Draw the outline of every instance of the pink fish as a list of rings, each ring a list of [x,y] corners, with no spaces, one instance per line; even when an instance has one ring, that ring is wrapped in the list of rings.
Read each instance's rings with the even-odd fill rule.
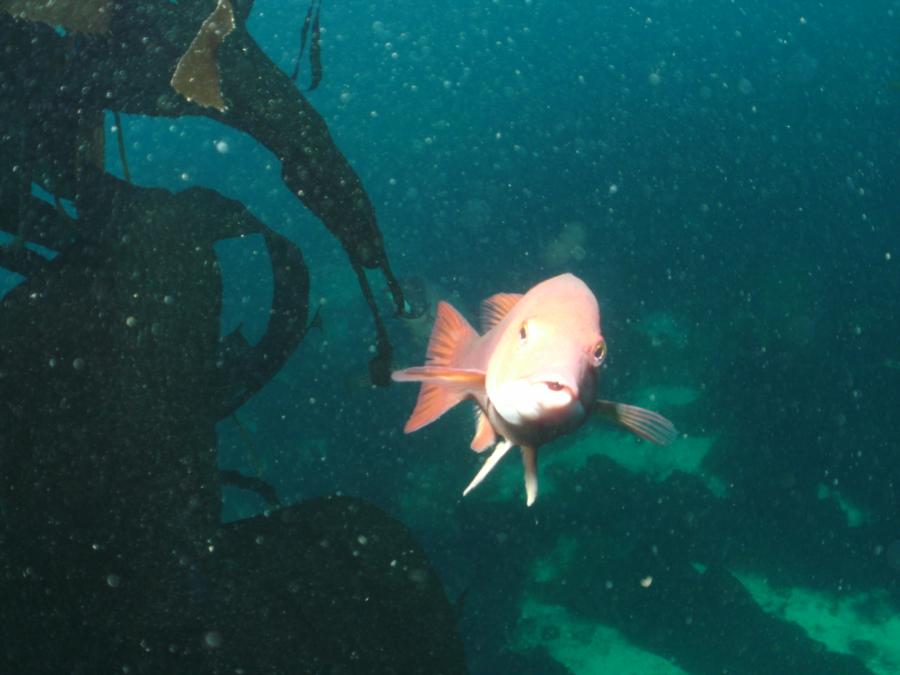
[[[414,410],[403,430],[408,434],[425,426],[465,399],[476,402],[476,431],[470,447],[477,452],[495,448],[462,494],[474,489],[513,446],[520,446],[524,467],[527,506],[532,506],[537,496],[537,448],[581,426],[592,414],[618,424],[642,438],[661,445],[671,444],[678,434],[670,421],[655,412],[629,405],[595,399],[599,369],[608,351],[600,327],[598,301],[585,283],[571,274],[563,274],[540,283],[523,295],[500,293],[485,300],[481,307],[482,336],[448,303],[440,302],[428,346],[425,365],[393,372],[393,380],[418,382],[422,384]]]

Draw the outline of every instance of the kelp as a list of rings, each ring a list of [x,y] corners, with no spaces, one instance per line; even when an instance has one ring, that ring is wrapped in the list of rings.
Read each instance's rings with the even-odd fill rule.
[[[252,136],[275,154],[282,164],[282,177],[289,190],[338,238],[354,268],[380,269],[391,291],[396,314],[403,316],[408,312],[402,289],[392,273],[372,204],[356,173],[333,142],[326,124],[287,75],[266,57],[244,25],[251,3],[225,0],[215,4],[198,0],[192,2],[113,5],[110,29],[105,35],[80,35],[73,49],[50,30],[21,26],[16,30],[30,32],[45,47],[62,55],[55,75],[66,98],[66,114],[72,123],[70,111],[113,109],[124,113],[167,116],[204,115]],[[191,72],[213,72],[210,64],[215,63],[219,80],[218,93],[211,84],[201,98],[212,106],[189,101],[172,86],[173,76],[187,57],[189,66],[181,67],[188,93],[204,88],[191,86]],[[389,371],[390,348],[375,304],[371,303],[378,350],[373,361],[373,372]],[[227,16],[226,5],[230,5],[235,26],[226,39],[219,40],[214,51],[211,46],[223,28],[212,16]],[[69,198],[75,189],[72,179],[49,190]],[[197,52],[190,48],[197,41],[204,46]],[[388,384],[383,377],[377,384]],[[370,295],[365,284],[362,291]]]
[[[223,113],[225,106],[221,93],[217,54],[219,46],[235,28],[235,20],[230,0],[218,0],[216,7],[204,21],[188,49],[178,61],[171,82],[172,87],[189,101],[201,106],[212,107]]]
[[[177,4],[149,2],[111,4],[108,32],[76,33],[67,19],[0,12],[0,129],[0,228],[14,235],[14,242],[0,249],[0,265],[25,277],[0,302],[0,617],[0,670],[7,672],[347,672],[462,673],[466,669],[452,609],[420,548],[406,529],[370,505],[351,499],[326,499],[285,507],[264,479],[218,469],[215,428],[271,379],[296,349],[310,325],[308,270],[299,247],[257,219],[240,203],[198,186],[177,193],[133,185],[104,171],[101,127],[104,111],[170,116],[205,115],[254,136],[278,151],[286,182],[340,239],[367,289],[363,268],[380,268],[393,280],[371,205],[358,178],[331,140],[324,122],[246,33],[244,25],[251,2],[231,1],[235,29],[216,48],[199,55],[219,69],[221,108],[189,101],[170,85],[188,52],[219,3],[186,0]],[[219,338],[222,287],[215,242],[250,234],[263,237],[275,283],[267,331],[254,346],[235,333]],[[273,512],[231,525],[221,523],[222,485],[258,493]],[[35,184],[50,192],[52,203],[31,194]]]
[[[311,80],[307,91],[315,90],[321,81],[323,74],[321,59],[321,33],[320,26],[321,0],[311,0],[300,33],[300,47],[291,76],[291,81],[297,82],[310,31],[312,29],[312,41],[310,47],[310,58]]]
[[[109,29],[113,0],[0,0],[0,11],[4,11],[17,18],[33,21],[40,21],[51,26],[59,26],[68,31],[84,33],[106,33]]]

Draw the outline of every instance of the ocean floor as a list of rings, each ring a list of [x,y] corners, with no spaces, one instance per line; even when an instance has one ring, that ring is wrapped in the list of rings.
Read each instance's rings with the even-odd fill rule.
[[[884,592],[877,591],[834,594],[799,587],[777,588],[770,586],[764,578],[757,574],[733,573],[750,592],[756,601],[764,610],[801,626],[811,638],[825,644],[830,651],[853,655],[862,660],[868,668],[878,675],[896,675],[900,670],[900,619]]]
[[[565,607],[542,603],[527,597],[523,602],[512,649],[525,652],[539,646],[547,650],[550,656],[577,675],[597,675],[614,673],[618,675],[689,675],[665,659],[633,645],[614,628],[584,621],[570,614]]]
[[[775,588],[759,575],[732,571],[765,611],[798,625],[813,639],[823,644],[828,650],[857,657],[876,675],[894,675],[900,671],[900,619],[884,592],[845,593],[838,595],[797,587]],[[615,628],[581,619],[563,606],[541,602],[525,590],[512,648],[523,653],[540,645],[557,661],[577,675],[597,675],[608,673],[624,675],[674,675],[686,672],[662,657],[634,645]],[[532,581],[537,583],[550,581],[564,574],[577,548],[576,542],[563,537],[550,555],[535,561],[532,570]]]

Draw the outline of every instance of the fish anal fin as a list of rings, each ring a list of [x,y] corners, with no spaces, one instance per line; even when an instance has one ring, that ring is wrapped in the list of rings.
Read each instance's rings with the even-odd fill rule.
[[[471,449],[479,453],[484,451],[493,446],[497,438],[493,428],[488,418],[480,407],[476,407],[475,413],[476,419],[476,431],[471,443]]]
[[[427,349],[426,366],[452,366],[460,352],[478,337],[477,333],[461,314],[447,302],[440,301],[437,306],[437,313]]]
[[[537,448],[530,446],[521,446],[521,450],[524,472],[524,480],[526,492],[526,506],[531,507],[536,500],[538,493],[537,464]]]
[[[621,426],[639,437],[658,445],[669,445],[677,439],[678,433],[672,422],[658,413],[639,407],[610,401],[598,400],[595,404],[595,413],[604,420]]]
[[[498,293],[488,298],[482,302],[480,310],[480,323],[482,331],[486,332],[492,328],[497,324],[507,315],[523,296],[522,294],[504,293]]]

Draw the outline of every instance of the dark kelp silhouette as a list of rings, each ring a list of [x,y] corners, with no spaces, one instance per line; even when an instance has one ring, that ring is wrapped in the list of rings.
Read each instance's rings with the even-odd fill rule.
[[[303,338],[308,326],[308,276],[299,248],[253,217],[241,204],[201,187],[176,193],[131,185],[104,172],[101,125],[104,110],[155,115],[206,115],[247,133],[269,146],[283,162],[284,181],[341,241],[355,269],[380,268],[393,282],[370,202],[357,177],[332,142],[323,121],[258,47],[243,27],[251,2],[59,2],[50,16],[38,15],[53,3],[0,1],[0,228],[17,238],[0,251],[0,265],[26,278],[0,302],[0,615],[0,668],[3,672],[274,673],[462,673],[465,669],[453,611],[418,545],[407,530],[373,507],[349,498],[315,500],[238,523],[220,523],[221,484],[256,490],[273,505],[278,498],[269,485],[217,469],[215,423],[234,411],[278,371]],[[261,234],[269,251],[275,290],[268,332],[252,347],[235,334],[219,340],[221,281],[213,245],[219,240],[251,233]],[[232,10],[234,28],[215,48],[222,109],[189,101],[170,84],[176,67],[214,11]],[[65,8],[103,5],[103,22],[70,23]],[[31,195],[35,183],[54,196],[55,205]],[[35,243],[55,253],[54,257],[35,252]],[[65,36],[40,21],[65,27]]]
[[[323,74],[320,41],[321,37],[320,24],[321,4],[320,0],[311,0],[300,33],[300,47],[290,79],[296,83],[300,72],[302,61],[310,31],[312,29],[312,41],[310,45],[310,58],[311,80],[308,91],[314,90],[320,84]]]

